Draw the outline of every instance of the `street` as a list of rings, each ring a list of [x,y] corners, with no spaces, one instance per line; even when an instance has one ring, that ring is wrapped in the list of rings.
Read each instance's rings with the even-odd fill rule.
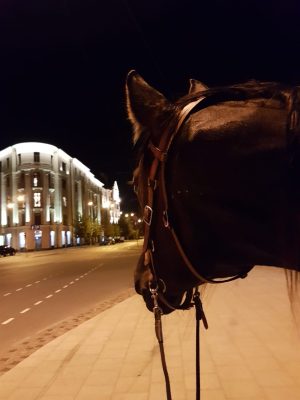
[[[135,241],[108,246],[87,246],[28,253],[18,253],[13,257],[0,258],[0,373],[11,368],[15,364],[49,341],[95,315],[112,304],[119,301],[133,293],[133,273],[140,250],[140,245]]]

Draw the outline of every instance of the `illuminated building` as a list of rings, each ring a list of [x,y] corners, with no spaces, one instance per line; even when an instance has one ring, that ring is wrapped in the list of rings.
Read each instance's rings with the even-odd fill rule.
[[[111,208],[111,222],[117,223],[120,215],[120,202],[118,186],[116,181],[112,190],[104,188],[103,183],[96,179],[89,169],[78,160],[71,157],[59,148],[48,144],[36,142],[26,142],[14,145],[0,151],[0,201],[1,205],[0,222],[0,245],[5,244],[10,245],[19,250],[30,250],[47,249],[74,245],[79,243],[79,238],[75,237],[74,225],[82,218],[89,218],[101,225],[101,208]]]

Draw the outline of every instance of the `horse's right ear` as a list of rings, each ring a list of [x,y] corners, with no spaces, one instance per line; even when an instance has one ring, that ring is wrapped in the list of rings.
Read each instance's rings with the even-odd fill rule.
[[[132,124],[134,129],[134,134],[133,141],[136,142],[143,128],[147,127],[151,128],[157,120],[157,117],[163,113],[164,109],[169,108],[170,103],[168,101],[161,93],[146,83],[142,77],[134,70],[133,70],[128,73],[126,83],[126,101],[128,117]]]
[[[189,94],[191,94],[199,91],[203,91],[208,89],[208,86],[199,81],[194,79],[190,79],[189,81],[190,85],[189,90]]]

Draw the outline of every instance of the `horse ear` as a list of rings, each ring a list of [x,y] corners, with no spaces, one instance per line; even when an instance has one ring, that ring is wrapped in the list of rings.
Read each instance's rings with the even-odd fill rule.
[[[208,89],[208,86],[199,81],[194,79],[190,79],[189,81],[190,85],[189,90],[189,94],[191,94],[199,91],[203,91]]]
[[[142,77],[134,70],[133,70],[128,73],[126,83],[126,101],[128,117],[132,124],[134,129],[134,134],[133,141],[136,142],[143,128],[153,126],[158,117],[169,104],[168,100],[158,91],[146,83]]]

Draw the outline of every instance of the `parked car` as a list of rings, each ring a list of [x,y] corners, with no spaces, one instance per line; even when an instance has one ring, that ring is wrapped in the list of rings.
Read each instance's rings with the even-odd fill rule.
[[[115,239],[111,237],[102,237],[100,243],[98,244],[103,245],[108,245],[115,244]]]
[[[114,240],[115,238],[115,243],[122,243],[126,240],[125,239],[122,235],[121,237],[115,237]]]
[[[5,245],[1,245],[0,248],[0,255],[4,257],[8,255],[13,256],[16,254],[16,249],[10,246]]]

